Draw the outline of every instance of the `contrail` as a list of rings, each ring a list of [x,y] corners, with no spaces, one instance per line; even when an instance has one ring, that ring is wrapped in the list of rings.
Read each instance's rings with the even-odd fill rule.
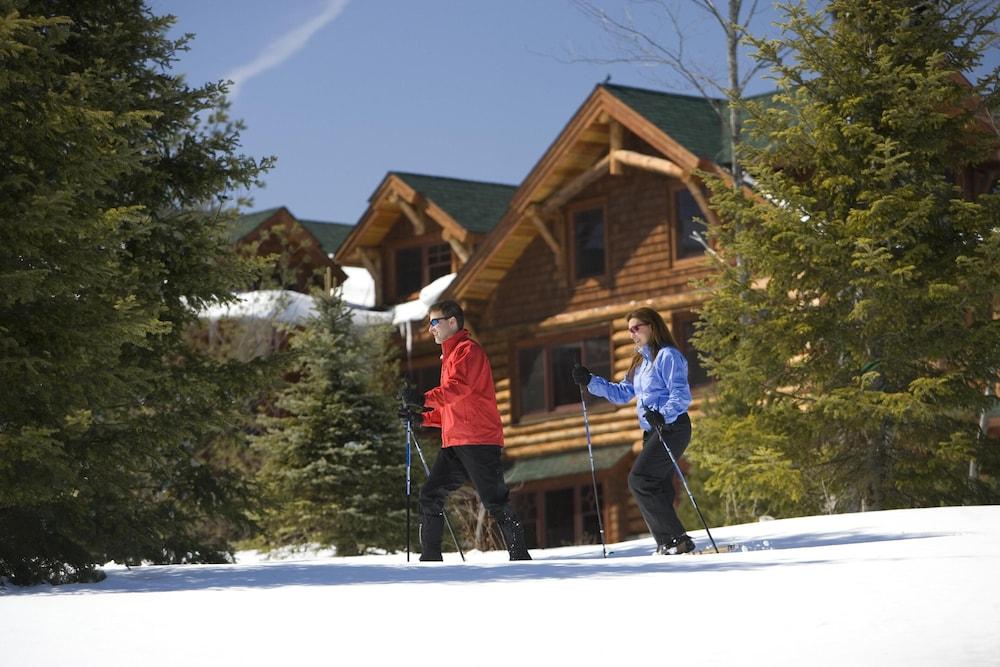
[[[311,37],[340,14],[347,5],[349,0],[328,0],[323,11],[303,24],[291,30],[270,44],[252,61],[236,68],[223,78],[233,81],[228,96],[232,101],[238,96],[242,87],[252,78],[265,71],[278,66],[306,45]]]

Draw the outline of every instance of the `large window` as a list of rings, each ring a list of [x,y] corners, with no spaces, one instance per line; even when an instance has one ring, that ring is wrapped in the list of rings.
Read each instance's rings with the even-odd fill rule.
[[[707,384],[710,380],[706,369],[702,366],[691,340],[696,330],[697,317],[693,312],[676,313],[673,318],[673,332],[680,350],[685,356],[688,363],[688,380],[691,387]]]
[[[573,241],[574,275],[577,280],[606,274],[604,207],[594,207],[574,211],[571,217]]]
[[[674,198],[677,239],[677,251],[676,255],[678,259],[697,256],[704,254],[704,246],[693,238],[692,234],[697,231],[702,238],[707,240],[707,228],[702,219],[703,213],[694,198],[688,190],[676,190]]]
[[[416,292],[434,280],[440,277],[452,272],[452,259],[450,246],[445,243],[398,248],[395,252],[395,294],[397,298],[404,298]]]
[[[570,545],[599,544],[601,539],[597,514],[597,503],[592,482],[546,490],[512,493],[512,501],[525,530],[526,541],[529,548],[548,548]],[[602,504],[604,499],[603,485],[598,483],[598,490]]]
[[[606,377],[610,375],[611,367],[609,338],[606,333],[602,335],[595,334],[581,339],[559,339],[543,345],[521,348],[517,351],[518,393],[519,415],[542,414],[556,410],[563,406],[579,404],[580,396],[579,386],[573,383],[571,375],[573,366],[578,363],[588,367],[593,373]]]
[[[403,296],[419,290],[423,285],[422,255],[423,249],[419,247],[404,248],[397,250],[395,266],[396,272],[396,292],[397,296]]]

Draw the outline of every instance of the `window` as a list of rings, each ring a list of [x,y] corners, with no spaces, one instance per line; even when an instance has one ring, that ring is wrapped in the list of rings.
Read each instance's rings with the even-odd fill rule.
[[[706,370],[702,365],[691,340],[696,330],[697,316],[692,313],[679,313],[674,316],[673,325],[673,332],[680,350],[684,355],[688,363],[688,381],[691,388],[706,384],[711,381]]]
[[[511,499],[524,530],[526,546],[530,549],[534,549],[539,547],[538,533],[538,521],[537,494],[533,493],[513,493]]]
[[[603,485],[599,483],[597,487],[598,497],[595,498],[593,485],[579,487],[580,497],[581,535],[577,543],[590,544],[596,544],[601,542],[600,528],[603,517],[599,522],[598,515],[598,510],[604,500]]]
[[[518,389],[519,415],[548,413],[566,405],[577,405],[581,401],[579,387],[571,380],[572,367],[578,363],[586,366],[595,374],[608,377],[611,371],[610,354],[610,342],[606,333],[581,339],[555,341],[544,345],[522,348],[517,351]]]
[[[447,243],[430,245],[426,248],[428,276],[428,284],[441,277],[450,273],[452,268],[451,249]]]
[[[584,484],[580,484],[547,489],[513,493],[511,500],[524,527],[526,541],[529,548],[547,548],[570,545],[599,544],[601,540],[593,484],[589,481]],[[598,492],[602,506],[604,501],[603,485],[598,483]]]
[[[704,255],[704,246],[692,237],[692,232],[697,232],[706,239],[707,227],[701,219],[703,215],[696,201],[688,189],[675,191],[675,215],[677,234],[677,250],[676,255],[677,259]]]
[[[422,247],[413,247],[396,250],[396,294],[400,296],[406,295],[419,290],[422,286]]]
[[[574,495],[574,488],[566,488],[546,492],[544,496],[545,516],[545,548],[573,545],[575,536]]]
[[[450,246],[446,243],[431,244],[398,248],[395,252],[395,294],[397,298],[403,298],[418,291],[434,280],[452,272],[452,259]]]
[[[572,223],[574,258],[574,276],[578,280],[590,277],[604,275],[606,271],[605,256],[605,238],[604,211],[602,207],[579,210],[572,214]]]

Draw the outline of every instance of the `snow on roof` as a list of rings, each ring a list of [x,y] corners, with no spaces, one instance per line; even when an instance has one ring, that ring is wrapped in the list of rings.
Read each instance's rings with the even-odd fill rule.
[[[393,324],[398,325],[408,322],[423,320],[427,315],[430,308],[453,281],[456,275],[455,273],[450,273],[435,280],[421,290],[417,300],[399,304],[394,309]]]
[[[348,305],[352,312],[352,321],[359,326],[391,323],[398,326],[424,319],[432,306],[455,278],[454,272],[440,277],[422,289],[417,300],[399,304],[389,311],[375,311],[370,309],[374,304],[374,284],[366,269],[354,267],[343,267],[348,274],[348,279],[339,289],[340,296]],[[288,290],[262,290],[234,294],[236,302],[225,304],[216,304],[202,309],[197,316],[201,319],[211,321],[242,319],[263,320],[294,324],[299,324],[317,315],[318,310],[311,296]]]
[[[311,296],[288,290],[262,290],[258,291],[235,293],[236,302],[212,305],[201,310],[198,315],[199,319],[212,321],[242,319],[265,320],[294,324],[298,324],[316,316],[318,311]]]
[[[341,298],[347,303],[353,306],[358,306],[371,309],[375,304],[375,283],[367,269],[358,267],[345,266],[342,267],[348,278],[338,287]]]

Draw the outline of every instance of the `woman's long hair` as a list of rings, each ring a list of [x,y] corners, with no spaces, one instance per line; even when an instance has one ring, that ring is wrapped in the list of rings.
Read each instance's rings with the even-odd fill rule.
[[[643,307],[630,312],[625,318],[626,324],[634,318],[650,326],[652,334],[649,344],[651,358],[655,358],[659,350],[667,346],[677,348],[676,342],[661,316],[654,309]],[[641,364],[643,357],[638,350],[632,360],[626,376],[629,381],[633,381],[635,369]]]

